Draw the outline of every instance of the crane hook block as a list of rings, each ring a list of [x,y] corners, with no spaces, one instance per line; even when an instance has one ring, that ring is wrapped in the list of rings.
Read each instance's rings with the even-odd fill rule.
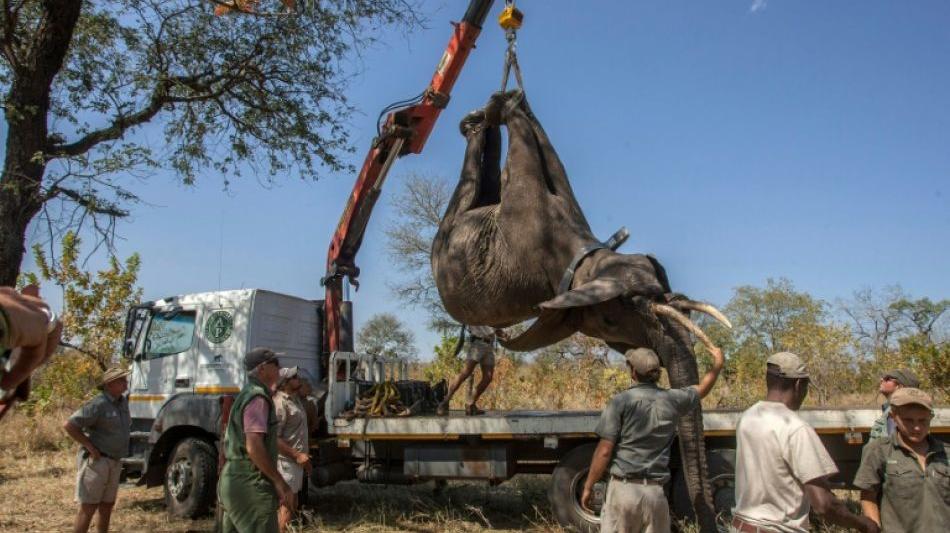
[[[508,4],[503,10],[499,16],[498,20],[501,27],[506,30],[517,30],[521,28],[524,16],[523,13],[512,4]]]

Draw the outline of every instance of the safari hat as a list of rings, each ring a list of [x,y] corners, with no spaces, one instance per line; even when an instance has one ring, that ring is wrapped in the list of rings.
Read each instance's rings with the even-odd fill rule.
[[[648,348],[637,348],[626,353],[626,359],[636,373],[644,376],[659,370],[660,366],[659,358],[655,352]]]
[[[894,392],[891,396],[889,402],[891,406],[920,405],[932,410],[933,404],[931,396],[925,392],[917,388],[909,387],[902,387]]]
[[[127,376],[130,374],[130,370],[119,367],[113,367],[104,371],[97,385],[99,388],[103,388],[108,383]]]
[[[809,376],[804,364],[799,356],[791,352],[779,352],[769,357],[767,361],[768,368],[766,372],[783,378],[794,379],[807,379]]]
[[[881,375],[882,378],[892,378],[904,387],[919,388],[920,382],[917,376],[911,371],[907,369],[902,369],[898,368],[886,372]]]

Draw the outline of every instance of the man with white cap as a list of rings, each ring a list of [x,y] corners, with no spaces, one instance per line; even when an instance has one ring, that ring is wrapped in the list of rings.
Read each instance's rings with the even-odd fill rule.
[[[679,389],[661,389],[656,384],[660,376],[660,361],[655,352],[645,347],[627,351],[625,358],[635,385],[613,397],[603,412],[595,431],[600,437],[583,490],[581,504],[588,509],[594,486],[608,471],[611,477],[601,515],[601,532],[616,532],[668,533],[670,529],[669,507],[663,489],[664,484],[670,479],[669,462],[671,444],[675,435],[678,419],[699,405],[701,399],[710,392],[724,364],[723,354],[718,348],[710,347],[713,364],[698,384]]]
[[[74,524],[74,532],[85,533],[88,529],[94,514],[98,513],[97,532],[102,533],[108,531],[112,510],[116,500],[121,470],[121,459],[128,454],[131,422],[128,402],[124,394],[128,387],[127,377],[130,371],[115,367],[104,372],[97,387],[103,391],[73,413],[63,426],[68,435],[81,445],[77,478],[76,500],[80,505]]]
[[[294,366],[280,369],[278,389],[273,399],[278,422],[278,470],[294,494],[299,493],[303,487],[304,473],[310,475],[311,465],[308,444],[308,431],[307,416],[299,397],[299,391],[302,385],[298,368]],[[278,520],[281,533],[285,531],[296,511],[296,507],[282,503],[278,512]]]
[[[861,531],[878,533],[878,526],[870,519],[852,514],[843,503],[834,496],[829,487],[828,478],[839,471],[815,431],[797,413],[807,394],[810,376],[799,356],[790,352],[779,352],[768,358],[766,375],[767,395],[765,400],[756,403],[741,415],[736,432],[737,441],[735,483],[736,504],[730,531],[745,533],[807,533],[809,529],[809,511],[813,510],[827,522]]]
[[[878,523],[884,531],[900,533],[950,531],[950,446],[930,435],[930,424],[934,415],[932,397],[918,388],[905,387],[897,390],[890,397],[890,414],[896,425],[896,431],[889,437],[871,440],[864,448],[861,463],[853,484],[861,489],[861,503],[863,514]]]

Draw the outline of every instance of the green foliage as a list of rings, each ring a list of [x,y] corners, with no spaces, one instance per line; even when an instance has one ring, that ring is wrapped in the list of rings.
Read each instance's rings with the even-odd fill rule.
[[[359,351],[380,356],[389,357],[413,358],[417,353],[414,343],[414,335],[394,315],[387,313],[380,313],[371,317],[357,335],[357,340]]]
[[[464,353],[456,355],[455,352],[458,340],[458,336],[454,334],[443,333],[438,344],[433,349],[434,353],[434,357],[432,361],[424,366],[423,372],[424,378],[431,382],[436,382],[442,379],[449,381],[462,370]]]
[[[33,252],[43,280],[52,281],[63,289],[63,312],[60,318],[64,326],[62,339],[77,345],[94,359],[99,369],[105,369],[115,360],[124,332],[125,313],[130,306],[140,300],[142,292],[136,285],[141,262],[137,253],[127,258],[123,265],[116,257],[109,257],[109,267],[94,274],[82,270],[79,265],[81,240],[69,231],[61,241],[62,253],[57,263],[52,264],[39,246],[35,246]]]

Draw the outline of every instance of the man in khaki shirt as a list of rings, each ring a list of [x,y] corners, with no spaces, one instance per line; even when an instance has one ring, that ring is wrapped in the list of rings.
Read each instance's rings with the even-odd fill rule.
[[[885,532],[904,533],[950,531],[950,466],[948,462],[950,446],[930,435],[930,423],[933,416],[931,396],[916,388],[905,387],[894,392],[890,399],[890,415],[896,425],[896,431],[890,436],[872,440],[864,447],[861,463],[853,484],[861,490],[861,503],[863,514],[878,523]]]
[[[274,397],[275,410],[278,422],[278,470],[295,495],[303,488],[304,474],[310,475],[311,467],[308,444],[308,429],[306,412],[300,402],[299,393],[302,384],[297,367],[280,368],[280,377],[278,383],[278,389]],[[296,504],[292,507],[282,504],[278,512],[278,521],[281,533],[286,530],[296,511]]]

